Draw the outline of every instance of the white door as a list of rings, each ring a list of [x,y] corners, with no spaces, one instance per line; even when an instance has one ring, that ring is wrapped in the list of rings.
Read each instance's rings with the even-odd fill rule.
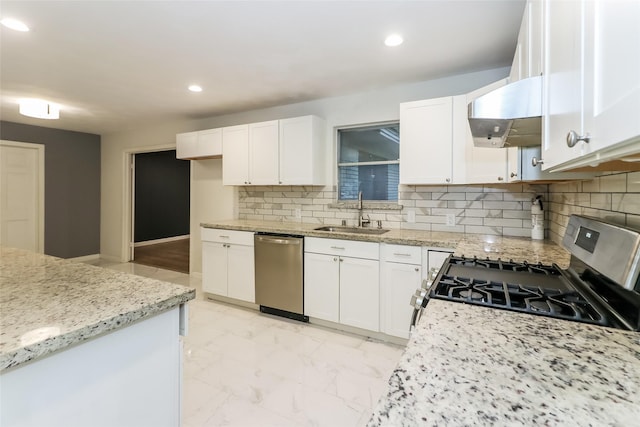
[[[255,302],[255,273],[254,246],[249,246],[232,244],[227,248],[228,260],[228,285],[228,297],[237,299],[253,303]]]
[[[416,290],[420,288],[421,282],[421,269],[420,265],[385,262],[383,266],[383,299],[380,304],[384,306],[384,317],[381,322],[382,331],[389,335],[405,338],[409,338],[409,329],[413,308],[410,304],[410,300]]]
[[[379,331],[379,262],[375,260],[340,257],[340,323],[372,331]]]
[[[228,292],[227,282],[228,284],[227,249],[224,243],[203,241],[202,244],[202,288],[204,292],[223,296],[227,296]]]
[[[446,184],[451,182],[452,174],[452,110],[453,102],[452,97],[439,98],[400,104],[400,184]]]
[[[223,156],[223,185],[246,185],[250,184],[249,175],[249,130],[248,125],[239,125],[237,126],[227,127],[223,128],[222,150]]]
[[[0,146],[0,245],[29,250],[42,253],[44,249],[44,145],[1,141]]]
[[[251,185],[275,185],[279,184],[279,133],[278,120],[258,123],[249,124],[249,173]]]
[[[339,322],[339,301],[340,297],[339,280],[339,267],[338,256],[312,253],[305,253],[304,258],[304,314],[308,316],[334,322]]]

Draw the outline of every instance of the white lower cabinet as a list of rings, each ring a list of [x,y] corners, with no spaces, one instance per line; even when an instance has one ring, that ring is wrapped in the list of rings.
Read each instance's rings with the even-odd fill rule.
[[[305,273],[304,314],[310,317],[325,320],[376,332],[379,331],[379,245],[375,243],[319,238],[305,238]]]
[[[339,280],[340,282],[339,261],[338,256],[313,253],[304,253],[304,314],[311,317],[334,322],[339,322],[340,290]]]
[[[241,231],[201,228],[203,247],[202,251],[203,261],[203,267],[202,285],[203,291],[212,294],[236,299],[255,304],[254,250],[253,233]]]
[[[421,248],[416,246],[391,245],[381,244],[381,303],[380,307],[381,319],[381,331],[388,335],[403,338],[409,338],[409,327],[413,309],[410,305],[410,298],[421,285],[422,275]]]

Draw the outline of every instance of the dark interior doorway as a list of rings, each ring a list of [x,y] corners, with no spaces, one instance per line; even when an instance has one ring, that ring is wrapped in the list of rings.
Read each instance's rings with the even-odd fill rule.
[[[187,273],[189,272],[189,245],[190,165],[189,161],[177,159],[175,150],[159,151],[160,152],[138,153],[134,155],[134,262]]]

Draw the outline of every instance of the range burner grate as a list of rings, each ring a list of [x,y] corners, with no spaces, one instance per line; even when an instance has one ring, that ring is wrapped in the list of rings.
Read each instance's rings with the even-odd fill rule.
[[[461,265],[469,267],[474,267],[499,270],[537,274],[542,274],[552,276],[559,276],[560,274],[557,268],[551,265],[547,265],[540,263],[531,264],[526,261],[521,262],[517,262],[511,259],[507,261],[500,259],[482,259],[475,257],[471,258],[463,257],[456,257],[452,256],[450,259],[450,264]]]
[[[443,274],[437,282],[431,288],[429,297],[510,310],[515,311],[602,325],[607,325],[606,317],[578,292],[574,289],[558,289],[519,285],[510,283],[461,277]]]

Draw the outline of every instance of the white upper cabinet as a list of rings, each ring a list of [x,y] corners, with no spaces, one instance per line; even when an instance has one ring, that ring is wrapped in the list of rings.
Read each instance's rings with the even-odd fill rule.
[[[544,92],[545,106],[543,146],[544,169],[563,170],[600,163],[640,152],[640,24],[640,2],[607,0],[549,1],[545,1],[545,77]]]
[[[258,123],[253,123],[249,125],[249,176],[248,183],[254,185],[274,185],[279,183],[279,129],[278,120]]]
[[[223,128],[223,185],[249,185],[249,125],[239,125]]]
[[[541,75],[543,71],[543,0],[529,0],[526,5],[521,25],[509,79],[511,83],[523,79]]]
[[[325,122],[316,116],[304,116],[296,118],[277,120],[223,128],[223,185],[324,185],[324,162]]]
[[[279,166],[279,183],[285,185],[324,185],[324,172],[325,164],[324,160],[325,122],[315,115],[279,120],[279,129],[280,133],[279,142],[280,151]]]
[[[399,104],[400,105],[400,184],[447,184],[452,182],[453,118],[453,97],[448,97]]]
[[[176,157],[180,159],[200,159],[216,157],[222,155],[222,129],[211,129],[201,131],[176,134]]]

